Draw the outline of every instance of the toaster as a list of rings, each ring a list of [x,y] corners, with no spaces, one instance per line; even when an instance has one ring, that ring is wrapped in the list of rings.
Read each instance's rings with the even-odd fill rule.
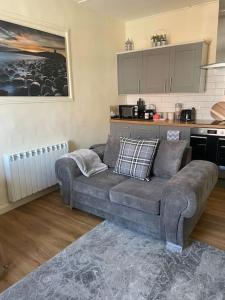
[[[185,109],[181,110],[180,121],[184,122],[191,121],[193,121],[191,122],[195,121],[196,117],[196,112],[195,108],[191,108],[193,109]]]

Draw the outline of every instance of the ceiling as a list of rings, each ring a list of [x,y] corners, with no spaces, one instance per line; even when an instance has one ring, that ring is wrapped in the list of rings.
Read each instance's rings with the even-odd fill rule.
[[[182,8],[208,2],[211,0],[73,0],[83,7],[85,7],[97,11],[98,13],[106,15],[126,21],[134,19],[152,15],[168,11],[170,10]]]

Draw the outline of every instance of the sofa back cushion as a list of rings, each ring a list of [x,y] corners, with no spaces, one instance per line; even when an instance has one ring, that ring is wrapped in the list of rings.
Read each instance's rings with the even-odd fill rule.
[[[132,177],[137,179],[144,180],[148,180],[153,162],[156,150],[158,144],[158,140],[154,139],[155,140],[140,140],[132,139],[124,137],[120,137],[120,149],[118,159],[115,168],[115,173]]]
[[[183,156],[186,148],[188,145],[188,141],[183,140],[181,141],[171,141],[161,140],[156,155],[153,167],[153,175],[163,178],[170,178],[173,176],[180,170]]]
[[[105,164],[112,168],[115,168],[119,153],[120,147],[120,139],[119,137],[115,137],[111,135],[109,135],[108,138],[105,148],[104,152],[103,161]]]

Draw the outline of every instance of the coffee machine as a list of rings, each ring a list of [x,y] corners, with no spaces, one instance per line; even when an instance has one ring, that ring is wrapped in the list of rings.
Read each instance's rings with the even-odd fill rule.
[[[145,101],[143,99],[139,98],[138,102],[137,100],[138,112],[138,118],[140,119],[144,119],[145,115],[145,108],[146,110]]]

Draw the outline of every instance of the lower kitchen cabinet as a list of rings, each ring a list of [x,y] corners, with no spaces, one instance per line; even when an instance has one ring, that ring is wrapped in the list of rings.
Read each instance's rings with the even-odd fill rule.
[[[129,137],[137,139],[146,139],[159,138],[160,133],[159,126],[139,125],[128,124],[118,123],[111,123],[111,128],[110,133],[115,137]]]
[[[129,124],[119,123],[111,123],[110,128],[110,134],[115,137],[131,137],[131,129]]]
[[[129,137],[137,139],[155,139],[159,138],[161,140],[166,140],[167,138],[167,134],[168,130],[176,130],[180,131],[180,139],[183,140],[190,140],[190,128],[186,127],[171,126],[149,125],[140,125],[125,123],[111,123],[111,128],[110,132],[112,136],[119,137]]]
[[[167,138],[167,132],[170,130],[180,131],[180,139],[183,140],[190,140],[190,128],[184,127],[167,126],[160,126],[160,139],[162,140],[166,140]]]
[[[136,125],[132,125],[131,128],[131,137],[137,139],[154,139],[159,138],[159,132],[160,134],[159,126],[152,126]]]

